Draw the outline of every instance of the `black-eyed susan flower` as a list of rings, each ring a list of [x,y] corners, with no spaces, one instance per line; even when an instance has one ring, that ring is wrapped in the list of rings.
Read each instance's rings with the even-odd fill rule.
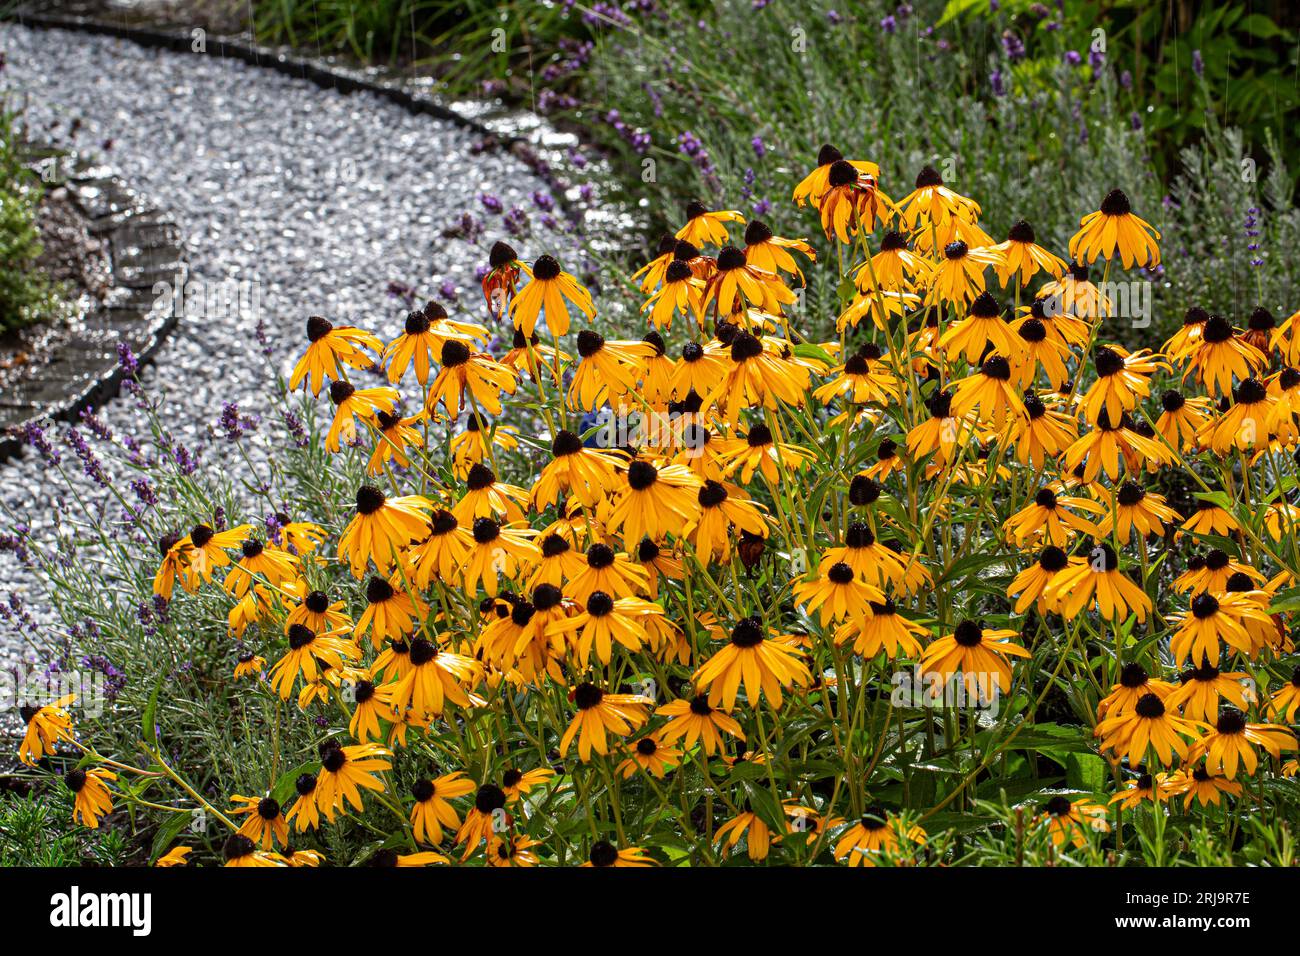
[[[1085,419],[1092,424],[1097,424],[1105,411],[1112,422],[1120,420],[1125,413],[1134,410],[1139,400],[1150,395],[1150,378],[1158,369],[1169,368],[1166,364],[1150,356],[1146,349],[1131,353],[1117,345],[1098,347],[1094,352],[1094,362],[1097,378],[1082,397],[1081,404]]]
[[[1283,684],[1271,697],[1268,709],[1270,714],[1276,718],[1282,718],[1287,723],[1295,723],[1296,714],[1300,711],[1300,664],[1292,673],[1288,681]]]
[[[1167,801],[1177,794],[1175,788],[1171,783],[1172,775],[1165,773],[1150,774],[1144,772],[1137,777],[1127,781],[1123,790],[1111,797],[1109,805],[1119,804],[1122,809],[1135,809],[1145,801],[1157,805]]]
[[[903,848],[900,832],[909,846],[924,844],[927,838],[925,831],[918,825],[908,825],[878,805],[867,808],[861,817],[839,835],[833,850],[834,858],[840,862],[846,862],[851,867],[861,866],[875,867],[873,857],[898,852]]]
[[[737,210],[726,210],[710,211],[707,206],[697,200],[693,200],[686,205],[686,224],[677,231],[676,238],[698,247],[707,244],[724,247],[728,241],[727,223],[745,224],[744,217]]]
[[[640,280],[640,291],[647,293],[659,286],[664,280],[668,267],[675,259],[674,254],[679,241],[672,233],[663,233],[658,241],[654,257],[631,276],[633,280]]]
[[[782,689],[807,685],[811,677],[806,666],[799,658],[797,649],[779,641],[767,638],[761,618],[747,617],[738,622],[732,630],[728,644],[711,656],[693,675],[692,681],[700,691],[709,690],[709,705],[730,711],[734,709],[737,692],[743,684],[748,703],[756,707],[764,693],[773,709],[779,709],[783,702]]]
[[[835,643],[840,644],[853,640],[853,652],[870,661],[882,651],[890,661],[898,657],[918,657],[922,650],[921,639],[928,635],[927,630],[898,613],[897,608],[892,598],[888,598],[883,602],[871,602],[867,613],[854,616],[837,628],[834,637]]]
[[[655,353],[653,345],[643,342],[607,340],[604,336],[590,329],[583,329],[577,336],[577,350],[580,358],[568,391],[568,401],[571,408],[583,411],[598,409],[604,405],[617,405],[622,398],[635,391],[644,374],[646,361]]]
[[[352,446],[358,442],[357,419],[373,425],[378,411],[394,413],[400,398],[396,390],[386,386],[358,390],[352,383],[345,381],[332,382],[329,390],[330,398],[335,406],[335,412],[325,442],[326,449],[332,453],[339,453],[343,445]]]
[[[1105,621],[1123,620],[1132,612],[1140,622],[1145,621],[1152,608],[1151,598],[1120,570],[1118,557],[1109,544],[1101,543],[1093,546],[1082,564],[1066,568],[1045,588],[1044,596],[1049,608],[1072,620],[1086,608],[1095,605]]]
[[[1038,298],[1031,307],[1031,311],[1040,318],[1046,314],[1053,318],[1051,325],[1058,325],[1062,330],[1073,329],[1083,333],[1072,344],[1083,346],[1088,338],[1086,320],[1093,320],[1114,314],[1114,304],[1090,279],[1090,270],[1088,265],[1073,260],[1066,271],[1059,279],[1047,283],[1038,291]]]
[[[511,834],[504,837],[495,835],[489,841],[486,853],[487,865],[494,867],[534,867],[538,865],[539,859],[535,848],[541,845],[540,841],[534,840],[522,834]]]
[[[1002,285],[1006,286],[1012,277],[1018,275],[1019,285],[1027,285],[1032,277],[1041,271],[1057,279],[1064,273],[1066,266],[1065,262],[1036,243],[1036,236],[1032,226],[1023,219],[1014,222],[1009,230],[1007,240],[993,247],[1005,257],[1004,262],[994,268]]]
[[[879,222],[886,222],[894,215],[894,203],[878,187],[878,173],[866,172],[846,160],[839,160],[830,165],[827,175],[827,188],[817,202],[823,229],[828,240],[834,237],[847,246],[860,231],[871,233]]]
[[[23,703],[18,710],[26,726],[23,738],[19,746],[18,755],[21,762],[29,767],[33,766],[47,754],[52,754],[59,740],[72,740],[72,719],[66,708],[76,699],[76,694],[68,694],[43,705]]]
[[[698,496],[702,483],[699,477],[687,467],[677,464],[664,464],[657,466],[646,460],[636,459],[628,464],[617,498],[605,524],[612,533],[621,528],[626,541],[639,542],[643,537],[662,538],[665,534],[681,535],[686,526],[698,520],[701,510]]]
[[[531,491],[531,500],[534,508],[543,509],[556,502],[562,494],[572,494],[588,507],[593,507],[607,496],[612,495],[619,485],[616,469],[626,464],[626,459],[619,453],[603,449],[586,447],[578,436],[571,431],[559,430],[552,441],[552,460],[544,466]]]
[[[482,681],[483,666],[475,659],[440,648],[425,638],[417,637],[409,642],[409,670],[391,686],[391,706],[400,712],[409,707],[418,714],[437,716],[442,714],[447,702],[460,707],[470,707],[471,700],[468,691]]]
[[[958,419],[973,414],[979,422],[987,422],[1000,429],[1011,419],[1024,417],[1027,413],[1016,388],[1011,384],[1011,368],[1007,359],[1001,355],[995,354],[986,357],[976,372],[957,381],[954,385],[952,412]]]
[[[1268,753],[1276,760],[1280,760],[1282,751],[1293,751],[1300,748],[1295,735],[1283,725],[1273,724],[1248,723],[1244,713],[1232,707],[1223,707],[1207,734],[1196,743],[1189,759],[1195,762],[1201,755],[1205,755],[1205,769],[1211,774],[1221,773],[1229,780],[1235,780],[1238,770],[1242,769],[1247,776],[1254,774],[1259,762],[1256,746]]]
[[[389,497],[373,485],[362,485],[355,494],[356,513],[340,536],[337,557],[348,562],[354,577],[360,579],[371,561],[381,573],[386,573],[399,561],[411,542],[421,540],[426,534],[429,511],[434,507],[429,500],[419,495]]]
[[[187,561],[185,579],[192,575],[204,582],[209,582],[215,570],[228,566],[231,562],[227,550],[240,547],[251,530],[251,525],[243,524],[218,532],[208,525],[201,523],[195,525],[187,536],[178,541],[176,547],[182,550]]]
[[[1193,305],[1186,310],[1181,326],[1162,346],[1162,352],[1167,355],[1176,363],[1182,364],[1183,357],[1189,354],[1199,343],[1203,334],[1205,325],[1211,314],[1201,306]]]
[[[1194,500],[1196,509],[1180,526],[1181,531],[1193,534],[1226,536],[1240,530],[1240,526],[1233,514],[1215,501],[1197,496]],[[1202,568],[1204,565],[1204,558],[1202,557]]]
[[[1120,189],[1112,189],[1104,198],[1098,211],[1088,214],[1080,220],[1080,229],[1069,241],[1069,251],[1072,259],[1086,264],[1095,261],[1099,257],[1111,259],[1117,255],[1126,269],[1134,266],[1151,267],[1160,264],[1160,252],[1156,241],[1161,234],[1133,212],[1128,196]]]
[[[1010,326],[1002,317],[1000,307],[992,295],[981,291],[970,304],[966,317],[953,324],[939,339],[939,346],[946,351],[964,356],[968,363],[974,364],[981,361],[986,351],[991,348],[1004,356],[1014,356],[1020,352]]]
[[[646,735],[633,743],[627,750],[627,757],[617,766],[616,771],[625,779],[629,779],[640,770],[658,779],[663,779],[669,769],[680,764],[682,757],[681,749],[661,743],[654,735]]]
[[[646,708],[653,705],[653,700],[642,695],[611,694],[591,683],[585,682],[576,686],[570,696],[578,710],[560,740],[559,753],[562,758],[577,737],[579,755],[583,762],[590,761],[593,750],[602,757],[610,751],[607,736],[625,737],[646,722],[647,715]]]
[[[780,313],[782,306],[793,304],[796,300],[794,293],[788,288],[777,274],[763,270],[747,261],[745,253],[733,246],[727,245],[719,251],[716,261],[716,269],[705,282],[700,298],[700,313],[707,313],[712,304],[715,314],[723,316],[739,316],[742,324],[749,325],[747,309],[756,309],[763,313],[773,315]]]
[[[437,845],[442,843],[444,836],[444,827],[455,832],[461,825],[461,818],[450,801],[476,791],[476,785],[459,770],[433,779],[420,778],[412,786],[410,792],[414,802],[410,817],[413,835],[417,842],[426,845]]]
[[[291,373],[289,385],[290,391],[297,390],[301,384],[317,395],[326,380],[339,381],[345,377],[340,365],[358,369],[370,368],[375,361],[362,350],[368,348],[379,354],[383,349],[381,341],[374,335],[350,326],[336,327],[324,317],[312,316],[307,321],[306,329],[308,348]]]
[[[508,803],[516,802],[535,788],[547,782],[556,776],[556,772],[548,767],[536,767],[526,771],[516,767],[511,767],[502,774],[501,781],[501,787],[507,798]]]
[[[266,662],[264,658],[249,651],[239,653],[233,675],[234,679],[238,680],[248,677],[257,678],[266,671]]]
[[[1005,267],[1006,260],[1004,254],[991,247],[973,248],[965,241],[957,240],[944,245],[942,261],[933,274],[930,289],[940,300],[957,308],[965,307],[986,290],[985,272],[990,267]]]
[[[723,711],[712,707],[704,694],[698,694],[690,699],[677,699],[657,709],[655,714],[671,718],[659,731],[659,740],[666,745],[679,740],[683,749],[688,750],[699,743],[707,757],[723,749],[722,732],[742,741],[746,738],[738,722]]]
[[[1254,695],[1248,689],[1249,675],[1244,672],[1222,672],[1216,665],[1206,664],[1185,670],[1180,677],[1181,685],[1165,698],[1167,706],[1176,708],[1188,719],[1214,722],[1218,717],[1220,699],[1226,700],[1243,711],[1248,705],[1248,697]]]
[[[242,816],[246,818],[237,831],[265,850],[272,850],[277,842],[283,846],[289,843],[289,829],[279,802],[269,795],[259,796],[248,796],[235,794],[230,798],[235,807],[230,811],[233,816]]]
[[[793,198],[797,205],[802,206],[807,202],[818,205],[822,197],[830,187],[829,180],[831,168],[836,162],[845,161],[842,153],[831,144],[823,144],[818,153],[816,167],[795,186]],[[868,161],[847,161],[852,166],[864,174],[879,177],[879,169],[877,165]]]
[[[1128,543],[1136,533],[1140,540],[1150,535],[1163,536],[1166,532],[1166,525],[1181,522],[1181,516],[1166,504],[1163,496],[1145,490],[1135,481],[1127,480],[1116,491],[1113,511],[1107,513],[1098,524],[1099,537],[1110,537],[1113,529],[1120,544]]]
[[[1007,589],[1007,597],[1018,596],[1012,611],[1017,614],[1024,613],[1030,606],[1037,606],[1040,615],[1047,610],[1044,592],[1059,574],[1069,566],[1083,563],[1083,559],[1070,557],[1059,546],[1048,544],[1039,554],[1036,560],[1017,575]]]
[[[1057,795],[1048,800],[1043,806],[1042,811],[1036,819],[1039,824],[1045,826],[1053,845],[1059,846],[1067,842],[1080,849],[1088,843],[1089,835],[1109,832],[1110,828],[1106,818],[1108,811],[1085,796],[1072,801],[1064,795]]]
[[[1194,800],[1203,806],[1220,805],[1223,795],[1240,796],[1242,792],[1242,785],[1221,774],[1211,773],[1202,765],[1189,772],[1179,771],[1169,777],[1171,788],[1184,795],[1184,809],[1190,808]]]
[[[1097,708],[1098,721],[1108,715],[1115,716],[1132,711],[1140,700],[1148,694],[1153,694],[1163,701],[1175,690],[1174,686],[1169,682],[1156,678],[1152,678],[1144,666],[1138,662],[1130,662],[1121,667],[1118,682],[1112,686],[1111,693],[1100,701]]]
[[[1139,698],[1132,710],[1112,714],[1098,723],[1093,735],[1101,740],[1101,751],[1113,751],[1116,760],[1127,755],[1130,767],[1135,768],[1151,754],[1155,755],[1162,766],[1170,766],[1175,754],[1180,758],[1187,758],[1189,750],[1188,738],[1199,738],[1198,725],[1177,715],[1156,693],[1148,693]]]
[[[704,406],[720,405],[726,420],[734,426],[738,421],[741,409],[761,405],[772,410],[784,405],[799,407],[805,403],[811,377],[807,368],[784,357],[779,347],[770,351],[764,340],[747,332],[739,332],[730,344],[730,367],[722,379],[704,399]]]
[[[351,628],[353,624],[352,619],[343,609],[345,605],[343,601],[330,602],[328,595],[318,589],[305,594],[301,602],[291,607],[285,621],[285,631],[294,624],[303,624],[317,633]]]
[[[239,868],[278,867],[287,865],[282,855],[257,848],[255,841],[240,833],[232,833],[222,845],[222,853],[224,860],[224,867]]]
[[[382,739],[380,720],[391,724],[397,722],[397,716],[390,703],[392,690],[391,685],[377,686],[367,675],[359,677],[349,685],[353,705],[348,727],[352,737],[362,743],[375,739]]]
[[[106,768],[96,767],[89,769],[75,768],[64,775],[64,784],[74,796],[73,821],[93,829],[98,827],[101,819],[112,811],[112,796],[107,784],[117,779],[117,775]]]
[[[967,619],[959,623],[952,633],[933,642],[923,651],[919,662],[922,673],[935,673],[945,685],[960,671],[969,687],[973,680],[996,679],[997,686],[1004,694],[1011,689],[1012,671],[1008,657],[1028,658],[1031,653],[1011,640],[1020,634],[1016,630],[984,628],[981,622]]]
[[[729,438],[721,442],[718,453],[718,461],[723,467],[723,476],[732,477],[738,472],[741,484],[748,485],[756,472],[762,474],[773,487],[779,485],[783,475],[800,471],[815,455],[807,449],[795,444],[776,441],[770,428],[765,423],[759,422],[751,426],[743,437]]]
[[[693,317],[702,326],[702,299],[704,284],[695,277],[691,269],[684,261],[672,260],[665,271],[662,284],[650,297],[642,307],[642,311],[648,312],[650,320],[656,329],[663,330],[669,329],[675,316],[680,314],[684,320]]]
[[[876,254],[870,257],[869,262],[859,266],[855,274],[855,284],[860,293],[866,294],[878,291],[909,292],[926,285],[935,266],[930,260],[916,254],[909,249],[906,238],[898,231],[889,231],[883,236]]]
[[[592,845],[587,862],[583,863],[582,867],[605,868],[639,868],[655,866],[654,860],[648,856],[644,849],[637,847],[617,848],[605,840],[598,840]]]
[[[155,867],[167,868],[188,865],[188,857],[194,848],[177,845],[170,849],[153,863]]]
[[[511,426],[498,422],[489,423],[476,413],[471,413],[467,418],[464,429],[452,438],[450,444],[454,472],[459,480],[465,480],[472,465],[491,459],[497,451],[511,452],[518,448],[517,430]]]
[[[1255,652],[1253,641],[1245,625],[1247,618],[1268,626],[1270,622],[1267,613],[1246,594],[1235,594],[1202,592],[1193,597],[1189,611],[1169,614],[1170,623],[1177,628],[1170,638],[1170,649],[1177,664],[1188,660],[1194,667],[1206,662],[1217,667],[1219,662],[1221,641],[1243,654],[1253,656]]]
[[[361,790],[383,792],[386,786],[375,774],[391,769],[391,752],[378,744],[370,743],[342,746],[329,739],[318,747],[321,763],[313,796],[318,809],[332,820],[333,813],[345,809],[345,802],[359,813],[363,808]]]
[[[844,363],[831,369],[831,379],[812,393],[817,401],[827,404],[836,396],[854,404],[864,404],[870,402],[886,405],[901,400],[902,384],[889,366],[882,361],[883,353],[879,346],[869,342],[849,356]]]
[[[478,517],[496,517],[507,522],[519,522],[524,520],[523,507],[529,504],[529,494],[527,490],[498,480],[492,468],[482,464],[472,466],[465,480],[466,488],[461,498],[452,509],[452,513],[462,525],[471,525]]]
[[[701,344],[694,342],[687,342],[675,367],[669,386],[671,394],[677,399],[684,402],[693,394],[702,405],[702,396],[710,395],[729,370],[728,347],[718,343]]]
[[[341,632],[325,632],[318,634],[302,624],[293,624],[288,629],[288,650],[274,664],[270,672],[270,683],[282,699],[287,700],[291,693],[296,677],[301,673],[305,682],[312,683],[321,679],[324,668],[343,669],[345,661],[355,660],[360,656],[356,646]]]
[[[820,609],[820,621],[823,627],[829,625],[832,620],[841,621],[852,616],[864,613],[871,602],[883,602],[885,598],[883,592],[856,573],[849,564],[842,561],[820,567],[815,578],[794,584],[794,597],[804,608],[805,613],[809,615]]]
[[[1115,420],[1103,409],[1100,418],[1093,429],[1084,433],[1065,450],[1063,461],[1066,470],[1072,471],[1083,466],[1082,481],[1092,482],[1103,472],[1116,481],[1125,470],[1132,472],[1168,463],[1172,458],[1171,453],[1156,439],[1143,435],[1127,414]]]
[[[1198,436],[1205,426],[1212,411],[1209,399],[1202,397],[1188,397],[1176,390],[1167,390],[1161,397],[1162,412],[1155,424],[1156,430],[1172,448],[1185,452],[1195,449],[1199,443]]]
[[[768,526],[762,511],[762,505],[746,498],[738,488],[710,479],[698,491],[699,514],[685,530],[685,536],[695,548],[697,554],[707,562],[714,556],[725,562],[729,560],[733,541],[742,531],[765,538],[768,533]]]
[[[268,545],[260,539],[250,536],[241,543],[241,557],[231,569],[223,582],[223,588],[236,597],[243,597],[255,581],[275,586],[297,578],[299,563],[298,556]]]
[[[799,252],[811,261],[816,259],[815,252],[805,239],[792,239],[775,236],[767,224],[758,220],[752,220],[747,224],[744,235],[746,261],[757,268],[771,274],[785,273],[798,276],[802,285],[804,281],[803,273],[790,251]]]
[[[510,300],[509,315],[512,322],[526,337],[532,336],[539,317],[544,313],[548,330],[557,338],[567,333],[570,325],[569,303],[586,315],[589,320],[594,318],[596,310],[590,294],[573,275],[563,271],[558,261],[549,255],[541,255],[530,270],[525,264],[521,269],[532,279]]]
[[[1035,392],[1026,392],[1022,399],[1026,416],[1010,419],[1008,438],[1015,452],[1016,460],[1023,465],[1032,465],[1035,470],[1041,472],[1049,461],[1056,458],[1077,439],[1077,425],[1074,419],[1057,409],[1055,401],[1046,401]]]
[[[319,776],[309,773],[302,773],[295,778],[295,800],[284,812],[285,818],[293,823],[295,831],[300,833],[310,829],[319,828],[321,815],[323,811],[327,820],[334,820],[334,811],[332,805],[321,809],[316,802],[316,789]]]
[[[475,545],[470,529],[462,527],[453,514],[445,509],[436,509],[430,515],[422,538],[406,552],[406,573],[409,580],[415,587],[423,589],[429,587],[431,581],[460,582],[469,556]]]
[[[1010,516],[1003,525],[1003,530],[1014,544],[1021,547],[1042,537],[1049,544],[1064,548],[1076,533],[1095,536],[1098,532],[1095,523],[1075,512],[1101,514],[1104,510],[1098,503],[1086,498],[1061,494],[1050,487],[1044,487],[1037,492],[1032,502]]]
[[[720,845],[724,859],[739,843],[743,837],[746,841],[746,851],[750,860],[760,862],[766,859],[769,854],[772,843],[781,837],[773,837],[770,827],[752,808],[745,808],[735,816],[718,827],[714,834],[714,843]]]
[[[445,864],[449,863],[449,859],[444,855],[430,851],[422,851],[410,854],[401,854],[391,849],[383,848],[376,851],[367,862],[368,866],[380,868],[409,868]]]
[[[645,593],[648,586],[648,573],[624,552],[617,552],[607,544],[596,542],[589,547],[586,553],[586,567],[568,583],[567,591],[574,600],[584,603],[593,591],[602,591],[616,598],[632,596]]]
[[[977,220],[981,211],[978,203],[957,193],[945,185],[941,175],[934,167],[928,165],[922,168],[915,179],[914,190],[898,203],[900,218],[911,230],[918,231],[942,224],[954,217],[973,222]]]
[[[1278,400],[1260,380],[1252,377],[1240,382],[1233,391],[1233,403],[1219,416],[1206,422],[1198,435],[1199,441],[1220,456],[1233,449],[1246,450],[1266,446],[1271,432]]]
[[[489,266],[481,281],[481,288],[490,312],[495,316],[501,316],[506,310],[514,294],[522,267],[515,250],[508,244],[502,241],[495,241],[489,252]]]
[[[849,329],[857,329],[864,319],[870,319],[874,327],[884,332],[888,330],[892,321],[898,319],[921,305],[921,297],[912,292],[888,290],[874,290],[867,293],[859,293],[837,319],[836,330],[842,333]]]
[[[1181,351],[1170,355],[1176,362],[1188,365],[1182,380],[1195,373],[1197,381],[1203,384],[1212,398],[1232,394],[1234,379],[1240,381],[1260,375],[1268,368],[1268,357],[1264,351],[1244,340],[1228,320],[1221,315],[1211,314],[1201,327],[1201,334],[1183,346]]]
[[[424,439],[416,427],[424,417],[423,412],[407,417],[379,410],[374,415],[375,440],[374,449],[367,464],[367,474],[376,477],[392,466],[406,468],[411,465],[407,451],[410,448],[422,446]]]
[[[436,406],[441,403],[448,414],[455,417],[463,410],[467,391],[476,406],[497,416],[502,413],[501,393],[514,394],[518,381],[515,369],[499,363],[488,353],[476,352],[460,340],[448,340],[443,346],[440,358],[441,368],[428,388],[425,408],[428,413],[436,417]]]
[[[432,362],[437,360],[446,341],[455,339],[471,346],[475,341],[485,344],[489,336],[481,326],[451,321],[444,307],[437,302],[429,302],[422,310],[409,312],[405,320],[403,332],[384,349],[388,380],[395,385],[413,365],[418,383],[422,386],[428,382]]]
[[[587,596],[584,608],[580,613],[558,619],[548,626],[547,635],[567,634],[581,668],[587,668],[593,646],[602,665],[610,663],[614,642],[633,652],[638,651],[647,640],[645,618],[650,615],[663,615],[663,610],[659,605],[634,597],[613,598],[607,593],[597,590]]]

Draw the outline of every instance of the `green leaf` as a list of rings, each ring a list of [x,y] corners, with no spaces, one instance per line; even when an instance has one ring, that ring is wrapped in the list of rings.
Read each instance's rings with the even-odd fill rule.
[[[145,745],[151,749],[155,748],[157,744],[156,713],[158,701],[164,678],[159,678],[150,696],[142,716],[142,732]]]
[[[320,761],[308,761],[286,772],[276,781],[271,793],[272,798],[282,805],[289,801],[295,790],[295,782],[300,775],[316,773],[320,767]]]
[[[176,838],[190,822],[193,816],[192,811],[172,813],[168,820],[160,826],[153,840],[150,855],[150,862],[153,863],[164,854]]]

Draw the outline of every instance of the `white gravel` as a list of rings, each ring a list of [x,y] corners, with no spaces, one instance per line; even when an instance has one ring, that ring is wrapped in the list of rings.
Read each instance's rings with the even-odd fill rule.
[[[443,299],[454,315],[482,318],[474,271],[486,258],[485,246],[504,235],[501,215],[487,212],[479,196],[488,193],[527,211],[536,231],[541,214],[530,196],[548,187],[512,155],[474,152],[475,134],[368,95],[347,96],[239,62],[146,49],[123,40],[0,24],[0,48],[8,62],[0,76],[0,95],[26,107],[29,125],[46,139],[104,158],[130,183],[171,213],[183,230],[193,278],[211,286],[248,279],[255,285],[274,363],[286,370],[303,345],[305,318],[312,313],[372,329],[387,339],[397,333],[406,307],[385,292],[391,280],[414,285],[423,298]],[[166,386],[166,410],[177,440],[193,449],[217,420],[225,401],[236,399],[242,412],[264,412],[271,379],[253,341],[258,316],[247,312],[208,320],[183,318],[143,377],[153,393]],[[0,604],[17,593],[38,627],[0,626],[0,663],[40,659],[30,635],[57,637],[41,583],[7,554],[0,554]],[[4,502],[13,512],[31,514],[36,539],[49,525],[51,507],[44,463],[31,451],[1,466]],[[149,436],[132,398],[121,396],[99,412],[116,435]],[[483,248],[439,236],[467,210],[487,226]],[[239,457],[221,441],[203,449],[203,468],[243,472]],[[530,256],[572,242],[549,233],[515,243]],[[448,279],[459,289],[462,310],[437,292]],[[76,458],[65,445],[64,459],[81,480]],[[96,498],[98,489],[86,478],[85,493]]]

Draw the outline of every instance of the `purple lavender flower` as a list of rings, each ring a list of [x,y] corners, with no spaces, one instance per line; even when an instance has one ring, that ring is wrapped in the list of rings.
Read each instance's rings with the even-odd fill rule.
[[[1204,71],[1204,63],[1201,52],[1198,48],[1192,51],[1191,60],[1192,69],[1198,77],[1202,76]]]
[[[989,76],[990,87],[994,96],[1000,97],[1005,95],[1006,91],[1001,70],[994,70]]]
[[[502,202],[499,198],[492,194],[486,193],[480,193],[478,197],[480,202],[487,211],[494,214],[499,214],[503,212],[504,207]]]
[[[131,376],[135,376],[139,370],[139,361],[130,347],[125,341],[120,341],[117,345],[118,360],[119,366],[126,375]]]
[[[895,34],[897,31],[897,20],[893,14],[888,14],[880,20],[879,24],[882,30],[887,34]]]
[[[33,421],[26,424],[24,428],[24,442],[36,449],[46,463],[52,465],[57,465],[61,459],[61,453],[51,445],[42,428],[38,423]]]
[[[751,140],[751,146],[756,156],[760,160],[764,158],[767,152],[767,148],[760,135],[755,135]]]
[[[84,473],[102,487],[109,487],[109,480],[99,460],[82,435],[75,427],[70,427],[64,439],[74,450],[82,462]]]
[[[1065,53],[1064,59],[1067,64],[1071,66],[1079,66],[1082,62],[1082,56],[1076,51],[1070,50]]]
[[[142,503],[147,507],[155,507],[158,503],[157,494],[146,477],[140,477],[130,481],[130,487]]]
[[[238,441],[248,432],[256,429],[259,423],[256,416],[241,416],[237,402],[225,402],[223,406],[218,426],[222,430],[229,441]]]

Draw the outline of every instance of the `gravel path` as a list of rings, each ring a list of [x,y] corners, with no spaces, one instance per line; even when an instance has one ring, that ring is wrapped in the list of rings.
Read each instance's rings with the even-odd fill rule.
[[[475,152],[475,134],[366,95],[346,96],[241,63],[145,49],[121,40],[0,24],[0,48],[8,62],[0,76],[0,92],[26,99],[30,126],[51,141],[92,153],[112,143],[102,154],[130,182],[173,215],[184,232],[193,277],[209,286],[249,279],[257,290],[260,310],[211,320],[183,319],[143,377],[153,393],[163,386],[176,440],[192,448],[204,443],[202,467],[244,471],[227,445],[205,439],[227,400],[238,400],[241,412],[262,413],[270,379],[254,340],[260,314],[272,360],[286,370],[302,347],[304,319],[312,313],[364,326],[389,339],[400,329],[404,305],[386,291],[391,280],[406,283],[455,307],[439,289],[448,280],[458,288],[466,313],[479,306],[474,271],[487,255],[467,242],[440,239],[440,233],[468,210],[487,222],[487,242],[501,233],[500,216],[485,213],[481,193],[527,210],[535,224],[541,216],[529,196],[547,187],[512,155]],[[8,555],[0,555],[0,605],[16,594],[38,626],[0,622],[0,664],[39,655],[29,638],[53,617],[38,580]],[[4,502],[17,513],[31,513],[37,538],[51,510],[45,486],[43,462],[31,452],[0,467]],[[98,413],[116,435],[149,435],[133,401],[123,395]],[[555,244],[540,238],[520,241],[521,252]],[[98,491],[86,478],[87,495]]]

